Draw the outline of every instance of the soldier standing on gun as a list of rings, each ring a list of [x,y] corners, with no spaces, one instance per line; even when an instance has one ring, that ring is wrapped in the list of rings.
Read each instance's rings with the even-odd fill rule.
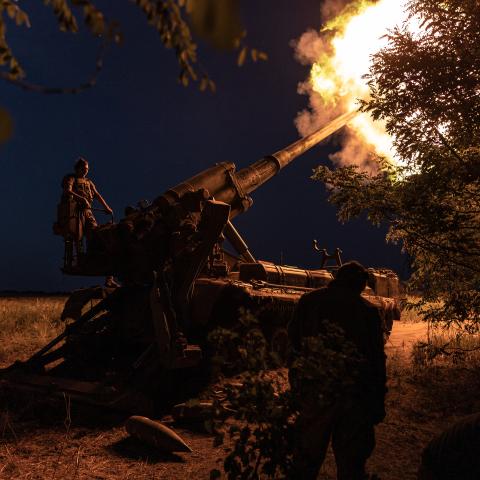
[[[368,281],[368,272],[358,262],[348,262],[339,269],[336,278],[328,286],[306,294],[300,299],[294,318],[289,326],[289,333],[295,355],[308,355],[308,345],[313,339],[326,338],[325,325],[333,325],[342,337],[337,346],[349,342],[358,359],[357,374],[351,376],[349,389],[333,393],[332,399],[326,402],[321,384],[316,390],[309,390],[309,380],[302,379],[301,374],[297,378],[295,368],[290,368],[290,380],[293,393],[297,393],[299,414],[295,425],[294,466],[295,477],[303,480],[316,479],[324,459],[330,438],[337,466],[337,479],[342,480],[357,480],[369,478],[365,470],[365,465],[375,446],[374,426],[385,418],[384,400],[386,391],[385,359],[381,319],[377,309],[360,296]],[[331,370],[337,365],[326,365],[324,369]]]
[[[72,200],[77,204],[76,212],[77,216],[77,223],[74,236],[77,253],[77,260],[82,251],[83,237],[89,238],[92,232],[98,225],[92,210],[92,205],[95,198],[102,205],[106,213],[112,215],[113,211],[98,191],[93,182],[87,177],[89,170],[89,164],[85,158],[79,157],[74,166],[74,173],[66,175],[63,179],[62,184],[63,191],[62,200],[62,204]],[[105,282],[105,286],[110,287],[117,287],[118,285],[112,276],[107,276]]]
[[[72,198],[78,203],[80,218],[80,223],[83,233],[88,237],[93,229],[97,227],[97,222],[93,214],[92,209],[93,200],[97,199],[108,214],[112,214],[113,210],[109,206],[100,194],[91,180],[87,178],[89,170],[89,164],[85,158],[79,157],[74,166],[74,174],[70,174],[65,176],[62,183],[63,189],[63,193],[66,198]]]

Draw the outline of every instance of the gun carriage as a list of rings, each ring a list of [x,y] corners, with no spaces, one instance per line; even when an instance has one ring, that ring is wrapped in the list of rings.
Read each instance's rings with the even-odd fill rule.
[[[191,372],[205,361],[204,349],[208,332],[219,326],[238,325],[241,308],[254,314],[272,349],[282,354],[287,344],[286,328],[299,298],[305,292],[328,284],[335,274],[335,267],[309,270],[257,260],[231,221],[252,206],[251,194],[301,154],[343,126],[354,114],[347,114],[320,130],[238,171],[233,163],[219,163],[180,183],[146,205],[128,209],[123,220],[98,227],[88,241],[87,249],[65,255],[63,272],[74,275],[115,275],[122,283],[118,288],[97,287],[74,292],[67,301],[62,316],[67,323],[64,332],[25,362],[18,362],[2,373],[3,379],[21,388],[46,391],[53,394],[65,392],[73,398],[122,409],[135,407],[136,413],[151,410],[153,399],[165,399],[180,388],[181,379],[190,378],[184,384],[192,383]],[[369,269],[370,281],[364,295],[377,305],[384,319],[386,333],[390,330],[394,319],[400,318],[396,299],[399,294],[398,278],[393,271]],[[223,248],[226,241],[232,249]],[[334,256],[340,261],[338,250]]]

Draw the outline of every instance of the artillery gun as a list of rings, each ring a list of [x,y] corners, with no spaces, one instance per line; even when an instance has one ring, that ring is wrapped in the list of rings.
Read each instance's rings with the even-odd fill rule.
[[[62,316],[67,322],[65,331],[25,362],[16,362],[1,377],[17,387],[57,394],[67,393],[73,398],[121,409],[135,409],[136,413],[149,412],[152,407],[152,399],[164,399],[180,387],[192,381],[192,369],[202,365],[207,334],[216,327],[238,325],[241,308],[254,314],[272,349],[282,354],[288,342],[286,328],[299,298],[305,292],[328,284],[334,276],[336,267],[308,270],[256,260],[232,222],[236,216],[248,210],[253,203],[250,194],[304,152],[346,124],[354,114],[346,114],[320,130],[238,171],[233,163],[219,163],[170,189],[147,205],[128,209],[120,222],[99,226],[89,240],[86,251],[66,255],[63,272],[75,275],[115,275],[123,285],[117,288],[98,287],[74,292],[67,301]],[[387,332],[399,314],[396,301],[399,293],[398,278],[393,272],[370,269],[370,282],[364,294],[380,308]],[[223,247],[227,240],[234,253]]]

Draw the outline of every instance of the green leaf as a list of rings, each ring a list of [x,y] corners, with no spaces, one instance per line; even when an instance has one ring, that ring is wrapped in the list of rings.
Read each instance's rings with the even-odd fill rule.
[[[202,92],[206,90],[209,82],[207,78],[203,78],[200,82],[199,88]]]
[[[15,18],[17,26],[22,26],[20,25],[25,24],[27,28],[30,28],[31,26],[29,18],[27,14],[23,11],[19,9],[18,10]]]
[[[16,15],[17,9],[19,7],[15,7],[17,6],[11,4],[7,4],[6,9],[8,16],[12,19],[14,19]]]
[[[241,35],[241,23],[237,0],[190,0],[187,6],[187,11],[190,15],[191,24],[195,34],[207,41],[215,47],[219,49],[233,49],[237,38]]]
[[[11,137],[13,133],[14,128],[12,119],[9,113],[4,109],[0,107],[0,144],[7,142]]]
[[[214,469],[210,471],[210,480],[216,480],[220,478],[221,478],[221,473],[218,469]]]
[[[245,62],[247,53],[247,47],[243,47],[240,51],[238,56],[237,59],[237,65],[242,67]]]
[[[259,60],[266,61],[268,60],[268,56],[266,52],[260,51],[258,51],[258,55],[257,55]]]

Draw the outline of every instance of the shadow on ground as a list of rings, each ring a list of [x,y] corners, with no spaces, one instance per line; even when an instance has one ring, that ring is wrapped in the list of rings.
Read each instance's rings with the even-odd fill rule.
[[[146,462],[150,464],[159,463],[176,463],[185,462],[184,458],[173,453],[167,453],[161,452],[132,437],[127,437],[116,442],[109,447],[106,448],[115,455],[134,460]]]

